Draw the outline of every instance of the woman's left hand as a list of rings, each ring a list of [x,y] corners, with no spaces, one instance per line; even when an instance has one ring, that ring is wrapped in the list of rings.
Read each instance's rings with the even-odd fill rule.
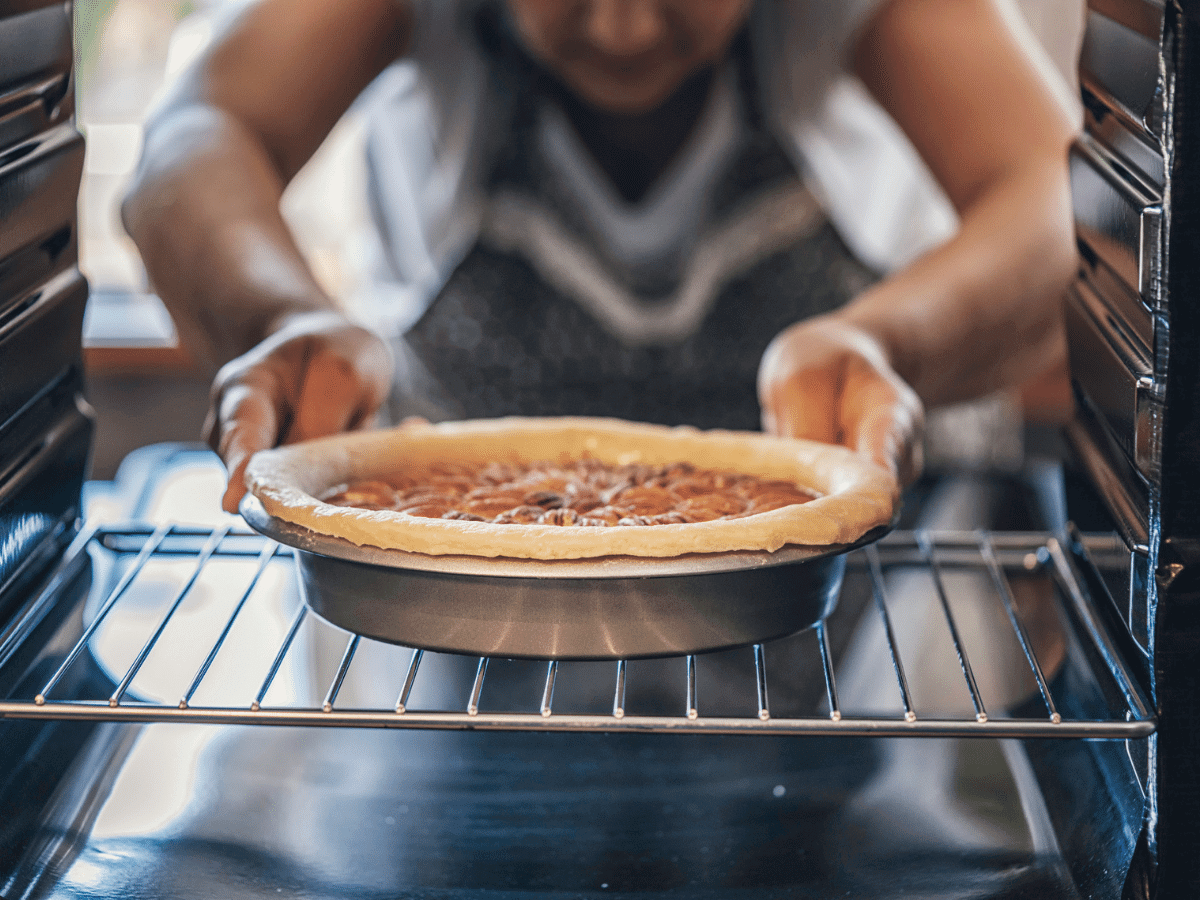
[[[865,331],[838,319],[836,314],[812,319],[792,326],[780,333],[767,348],[759,368],[758,390],[763,413],[763,427],[768,433],[842,445],[865,455],[888,470],[905,486],[918,476],[922,466],[923,405],[917,395],[892,368],[882,344]]]

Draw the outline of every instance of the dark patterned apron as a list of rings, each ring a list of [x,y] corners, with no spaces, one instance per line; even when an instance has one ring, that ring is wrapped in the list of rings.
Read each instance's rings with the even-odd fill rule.
[[[511,137],[490,180],[494,211],[478,242],[450,277],[427,311],[397,347],[398,381],[391,411],[394,420],[415,414],[434,419],[512,415],[569,415],[612,416],[657,423],[756,430],[761,426],[755,379],[760,357],[773,337],[791,323],[838,308],[874,281],[874,274],[857,262],[803,187],[791,162],[761,121],[744,76],[739,82],[742,125],[736,147],[716,179],[707,221],[697,241],[696,253],[723,258],[706,262],[710,284],[705,314],[688,334],[648,341],[616,333],[593,315],[567,270],[563,279],[545,275],[557,262],[537,259],[523,244],[522,223],[497,221],[512,206],[541,210],[539,220],[587,252],[587,236],[562,202],[534,137],[538,80],[509,53],[492,53],[497,80],[516,98]],[[649,285],[598,249],[584,267],[602,270],[612,290],[625,292],[641,312],[653,315],[681,290],[689,290],[687,264],[669,280]],[[778,221],[792,199],[811,208],[812,214],[781,236]],[[747,252],[721,253],[730,242],[749,245]]]

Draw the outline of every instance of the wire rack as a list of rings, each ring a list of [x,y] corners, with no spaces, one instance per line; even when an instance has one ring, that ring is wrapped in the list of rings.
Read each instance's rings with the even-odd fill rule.
[[[255,604],[277,604],[281,578],[298,597],[292,549],[232,526],[208,528],[166,524],[92,527],[79,535],[43,594],[54,602],[70,560],[89,553],[96,574],[83,619],[87,623],[73,644],[51,641],[39,651],[30,672],[49,672],[0,701],[0,717],[344,727],[801,734],[816,735],[1137,738],[1152,733],[1156,723],[1145,694],[1127,669],[1079,574],[1085,539],[1036,533],[950,533],[898,532],[848,557],[848,576],[864,586],[860,615],[849,624],[832,617],[798,638],[808,642],[819,701],[804,715],[772,709],[767,644],[746,651],[744,715],[712,714],[696,689],[704,657],[689,656],[662,663],[683,700],[676,714],[640,715],[626,705],[634,668],[625,660],[605,663],[612,707],[580,712],[555,706],[556,685],[569,662],[547,660],[520,709],[489,709],[482,701],[500,662],[484,657],[467,662],[475,676],[460,679],[461,699],[445,708],[417,709],[411,700],[427,674],[429,653],[412,647],[395,671],[394,700],[362,707],[341,702],[347,677],[369,639],[332,629],[298,601],[281,613],[279,628],[246,635],[244,624]],[[911,689],[913,653],[897,635],[907,613],[896,605],[897,580],[922,578],[928,600],[969,703],[953,715],[923,709]],[[994,603],[1032,689],[1024,703],[988,704],[963,630],[963,613],[984,602]],[[897,701],[894,710],[857,712],[842,705],[835,647],[847,645],[840,628],[861,631],[866,620],[880,638],[876,662]],[[282,670],[303,668],[296,636],[320,626],[341,646],[331,675],[305,697],[277,700]],[[1051,665],[1041,660],[1013,584],[1029,577],[1044,585],[1058,637]],[[119,619],[128,649],[121,663],[105,662],[107,696],[76,696],[68,672],[103,658],[102,637]],[[147,683],[150,660],[168,656],[188,671],[176,691]],[[215,668],[241,670],[238,687],[214,698]],[[956,596],[955,586],[964,574],[977,586],[986,584],[990,598]],[[198,628],[194,611],[219,608],[216,621]],[[1104,702],[1078,703],[1080,682]],[[1119,550],[1093,538],[1092,551]]]

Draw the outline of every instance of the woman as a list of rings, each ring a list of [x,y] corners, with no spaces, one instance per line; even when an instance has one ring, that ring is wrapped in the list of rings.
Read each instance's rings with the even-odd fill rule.
[[[442,0],[263,0],[246,8],[175,88],[147,128],[143,165],[124,208],[125,220],[188,348],[219,370],[207,432],[231,472],[225,507],[236,508],[243,466],[261,448],[356,427],[371,419],[392,388],[393,358],[383,339],[345,319],[315,283],[279,214],[280,193],[353,100],[396,58],[412,56],[418,93],[433,112],[427,161],[405,156],[414,144],[376,131],[374,200],[393,270],[416,286],[418,318],[397,348],[397,413],[592,412],[743,427],[754,412],[754,371],[766,430],[850,445],[908,480],[918,468],[921,407],[973,397],[1036,372],[1061,344],[1058,299],[1075,267],[1065,153],[1075,130],[1070,105],[1050,88],[1000,0],[761,0]],[[853,258],[798,176],[817,110],[842,67],[850,68],[906,133],[959,213],[959,231],[947,241],[880,282]]]

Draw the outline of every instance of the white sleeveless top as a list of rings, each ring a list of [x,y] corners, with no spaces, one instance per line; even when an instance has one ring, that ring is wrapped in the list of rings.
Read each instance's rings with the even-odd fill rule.
[[[472,35],[472,10],[480,0],[417,0],[417,22],[409,55],[378,79],[365,106],[369,117],[367,147],[369,194],[382,245],[379,301],[372,318],[383,333],[401,334],[414,323],[488,224],[491,201],[482,186],[496,138],[505,128],[488,82],[488,64]],[[841,236],[861,261],[883,273],[894,269],[949,236],[955,227],[954,212],[902,133],[848,72],[846,64],[855,32],[881,0],[760,0],[750,15],[749,33],[763,116]],[[566,122],[545,121],[541,141],[565,184],[572,185],[580,211],[607,251],[636,266],[640,257],[662,259],[684,247],[703,215],[705,187],[736,141],[737,119],[719,77],[707,108],[676,160],[643,200],[629,205],[611,190]]]

